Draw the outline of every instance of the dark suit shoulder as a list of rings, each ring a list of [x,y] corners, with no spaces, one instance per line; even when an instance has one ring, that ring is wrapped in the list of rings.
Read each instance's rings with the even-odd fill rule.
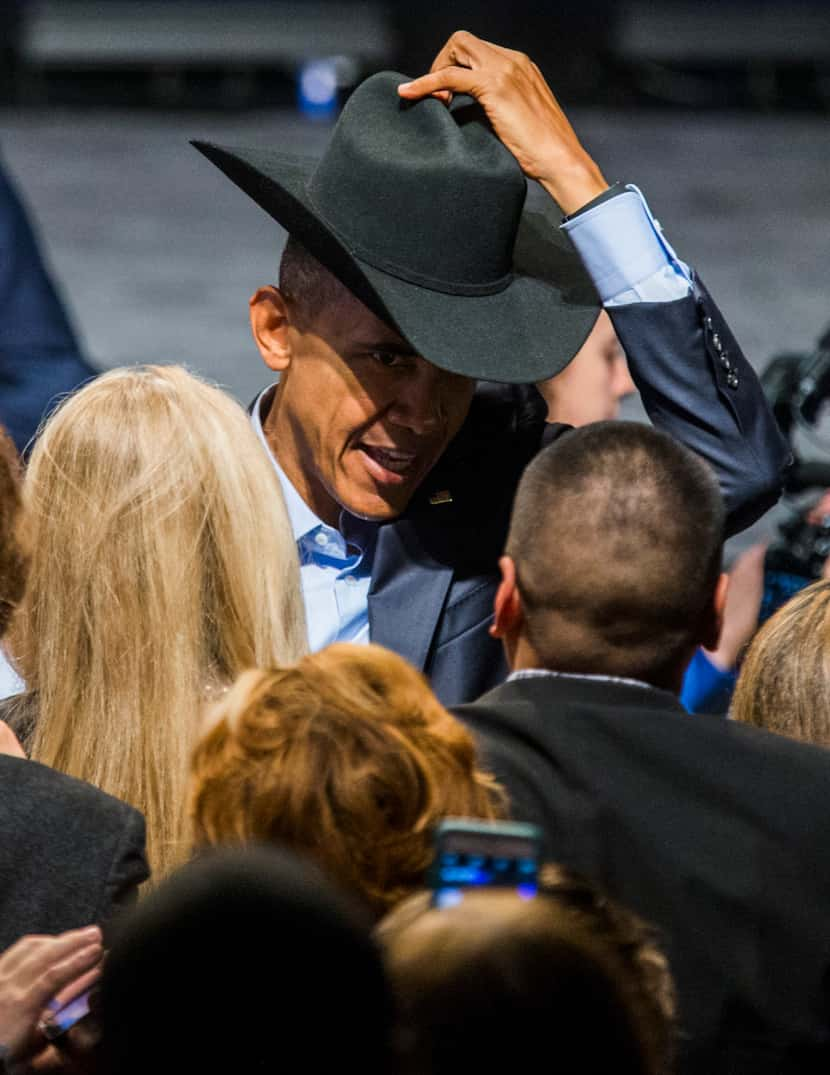
[[[830,752],[730,722],[687,715],[666,692],[597,681],[579,683],[551,677],[507,682],[474,703],[454,710],[475,735],[484,763],[508,789],[514,817],[535,821],[543,828],[546,854],[587,876],[656,925],[662,933],[678,989],[682,1072],[729,1071],[739,1075],[794,1075],[828,1070],[827,984],[830,979],[830,937],[826,925],[830,894],[830,866],[826,853],[830,831]]]
[[[143,816],[132,807],[86,783],[29,760],[0,756],[0,949],[25,932],[54,932],[106,920],[120,904],[130,901],[149,873],[144,853],[145,831]]]
[[[459,433],[417,491],[405,514],[405,520],[417,530],[419,541],[436,561],[452,565],[457,579],[485,573],[492,575],[503,548],[515,493],[524,468],[544,443],[546,429],[544,401],[533,386],[484,384],[478,386],[467,418]]]
[[[596,785],[596,793],[613,799],[630,779],[632,794],[641,778],[670,798],[712,796],[784,836],[790,830],[811,840],[821,832],[830,836],[830,752],[724,719],[690,716],[671,693],[651,688],[575,678],[541,677],[511,681],[499,686],[474,703],[458,707],[454,712],[486,743],[491,756],[535,755]],[[606,782],[599,763],[617,766],[618,779]]]

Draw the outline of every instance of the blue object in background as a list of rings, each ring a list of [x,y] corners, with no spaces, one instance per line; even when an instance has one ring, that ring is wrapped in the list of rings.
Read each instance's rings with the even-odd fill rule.
[[[333,58],[308,61],[302,65],[298,73],[297,86],[297,100],[300,111],[309,118],[331,119],[335,116],[338,106],[338,90],[339,86],[337,61]]]
[[[33,437],[44,414],[65,394],[97,373],[83,357],[65,312],[43,262],[33,230],[23,205],[8,177],[0,166],[0,419],[21,453]]]
[[[682,705],[691,713],[706,713],[720,715],[725,715],[728,711],[737,678],[737,670],[723,671],[709,659],[702,649],[698,648],[686,671],[680,698]]]

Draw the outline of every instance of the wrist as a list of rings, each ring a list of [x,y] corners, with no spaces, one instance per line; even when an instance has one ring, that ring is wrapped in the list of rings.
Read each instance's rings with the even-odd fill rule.
[[[584,158],[572,160],[558,168],[550,169],[549,173],[539,177],[540,184],[558,204],[566,216],[570,216],[610,188],[596,163],[585,153]]]
[[[740,641],[727,638],[726,640],[721,640],[716,650],[704,650],[707,658],[718,670],[724,673],[734,672],[737,666],[739,656],[743,647]]]

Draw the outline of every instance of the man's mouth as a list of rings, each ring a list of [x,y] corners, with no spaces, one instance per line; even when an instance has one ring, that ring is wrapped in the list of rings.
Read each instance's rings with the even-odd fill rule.
[[[386,483],[400,483],[408,479],[412,474],[418,459],[418,453],[387,447],[382,447],[361,442],[357,446],[358,450],[363,454],[368,471],[376,480]]]

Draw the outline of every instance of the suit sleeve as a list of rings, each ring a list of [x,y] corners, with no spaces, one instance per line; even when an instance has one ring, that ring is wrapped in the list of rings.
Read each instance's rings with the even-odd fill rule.
[[[715,469],[727,507],[727,537],[750,525],[775,503],[781,493],[785,471],[792,459],[789,448],[779,429],[756,376],[723,317],[701,280],[693,273],[691,295],[673,302],[637,303],[607,309],[628,358],[631,372],[651,421],[702,456]]]
[[[149,877],[150,873],[145,854],[146,835],[144,817],[131,807],[124,806],[124,820],[120,837],[115,847],[110,870],[105,883],[95,921],[105,924],[121,909],[134,903],[137,899],[139,885]]]
[[[599,293],[627,355],[631,372],[651,421],[702,456],[716,472],[727,505],[727,533],[734,533],[753,523],[780,496],[784,473],[791,457],[754,372],[704,284],[675,253],[638,189],[617,184],[563,223]]]
[[[42,417],[61,396],[95,375],[95,371],[86,361],[54,285],[47,271],[29,218],[11,182],[0,164],[0,420],[22,452],[35,433]]]

